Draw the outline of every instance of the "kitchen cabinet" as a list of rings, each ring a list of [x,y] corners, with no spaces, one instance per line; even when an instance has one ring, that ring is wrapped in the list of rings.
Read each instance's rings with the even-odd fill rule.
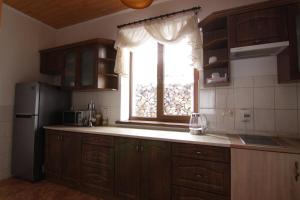
[[[170,199],[171,166],[170,153],[170,144],[165,142],[149,141],[134,139],[118,138],[116,140],[116,154],[115,163],[116,161],[115,173],[116,195],[122,199],[130,199],[134,200],[138,199],[147,200],[166,199]]]
[[[63,88],[74,90],[118,90],[118,75],[114,71],[114,66],[116,54],[114,47],[114,41],[105,39],[95,39],[81,42],[48,49],[40,51],[40,71],[45,74],[52,75],[61,76],[61,84]]]
[[[229,17],[229,34],[230,48],[245,46],[255,45],[275,42],[286,41],[288,40],[288,36],[287,17],[288,11],[287,7],[283,6],[284,7],[279,7],[264,9],[257,10],[249,12],[238,14],[233,15]]]
[[[107,136],[97,136],[99,135],[94,136],[87,134],[82,137],[82,141],[81,164],[81,185],[83,189],[89,192],[93,193],[97,195],[101,194],[102,195],[108,195],[113,196],[114,186],[114,141],[113,137]]]
[[[173,187],[172,194],[173,199],[178,199],[182,200],[187,199],[201,199],[205,200],[222,199],[230,200],[230,149],[221,147],[213,147],[198,145],[174,143],[172,146],[172,165],[173,169],[172,182]]]
[[[264,200],[268,199],[277,200],[300,200],[300,179],[299,175],[300,171],[299,167],[300,163],[300,154],[294,154],[271,152],[251,150],[241,149],[231,149],[231,165],[232,187],[231,185],[232,193],[232,200]]]
[[[80,181],[80,159],[78,159],[78,155],[80,155],[81,149],[81,143],[80,135],[75,133],[69,133],[53,131],[46,131],[45,160],[45,169],[46,177],[53,180],[60,182],[64,182],[73,186],[78,186]]]
[[[289,40],[290,44],[288,48],[286,48],[283,52],[279,54],[277,58],[278,64],[278,79],[279,83],[285,83],[293,81],[300,80],[300,4],[293,4],[288,7],[288,20]]]
[[[41,53],[40,60],[41,63],[40,68],[40,72],[44,74],[55,75],[59,75],[62,73],[63,67],[63,52],[59,51],[43,51],[45,52]]]

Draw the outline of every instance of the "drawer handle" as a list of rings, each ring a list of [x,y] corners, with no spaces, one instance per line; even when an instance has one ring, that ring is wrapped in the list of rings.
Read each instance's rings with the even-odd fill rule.
[[[202,179],[207,177],[205,175],[197,174],[196,173],[196,177]]]
[[[196,154],[199,155],[206,155],[206,153],[199,151],[197,151]]]

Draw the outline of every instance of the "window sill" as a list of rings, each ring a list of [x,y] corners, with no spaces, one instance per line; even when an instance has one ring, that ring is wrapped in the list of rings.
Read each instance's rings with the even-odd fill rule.
[[[114,123],[118,126],[131,127],[144,128],[151,129],[164,130],[183,131],[188,131],[189,125],[186,123],[176,123],[168,122],[150,121],[132,120],[128,120],[124,121],[117,121]]]

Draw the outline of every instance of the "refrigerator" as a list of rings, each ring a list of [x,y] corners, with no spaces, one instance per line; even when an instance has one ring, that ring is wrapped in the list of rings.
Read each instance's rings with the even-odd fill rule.
[[[12,175],[15,177],[33,182],[43,179],[44,146],[44,130],[42,126],[62,124],[62,114],[64,110],[70,109],[71,100],[71,96],[70,92],[61,90],[59,87],[49,85],[44,83],[36,82],[31,82],[29,83],[17,83],[15,89],[15,101],[14,120],[13,131],[12,154]]]

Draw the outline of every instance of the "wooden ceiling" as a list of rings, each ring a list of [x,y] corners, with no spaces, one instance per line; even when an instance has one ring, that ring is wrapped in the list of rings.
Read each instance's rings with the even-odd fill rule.
[[[120,0],[3,0],[5,4],[6,4],[24,13],[45,23],[57,29],[89,20],[117,12],[128,8],[122,4]]]

